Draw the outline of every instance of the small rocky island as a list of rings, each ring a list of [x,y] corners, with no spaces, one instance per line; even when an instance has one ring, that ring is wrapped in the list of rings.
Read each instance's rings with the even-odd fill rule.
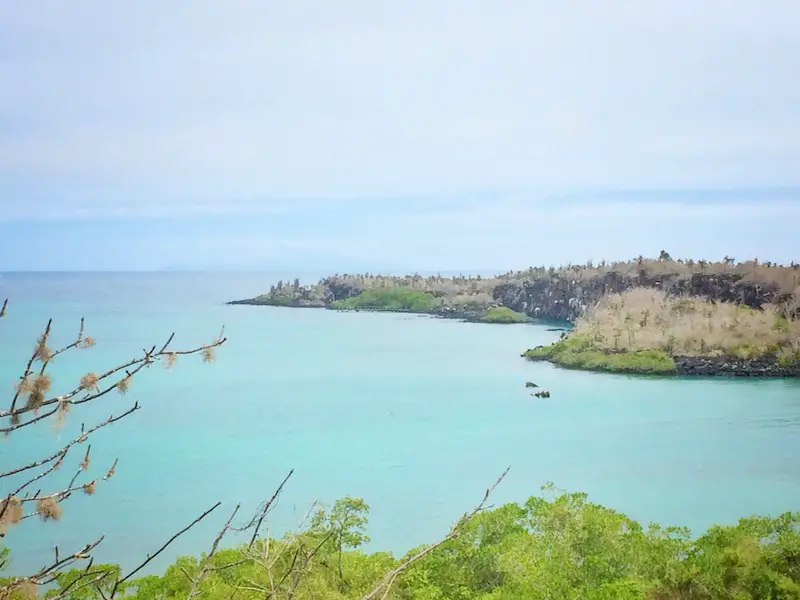
[[[569,368],[615,372],[692,375],[800,376],[800,264],[783,265],[755,260],[739,263],[728,257],[718,262],[672,259],[664,250],[658,259],[637,258],[631,261],[554,267],[535,267],[491,277],[391,276],[369,274],[329,276],[312,285],[301,285],[300,281],[277,283],[264,295],[228,303],[237,304],[416,313],[475,322],[511,324],[547,320],[569,326],[555,345],[531,349],[523,355],[531,360],[545,360]]]

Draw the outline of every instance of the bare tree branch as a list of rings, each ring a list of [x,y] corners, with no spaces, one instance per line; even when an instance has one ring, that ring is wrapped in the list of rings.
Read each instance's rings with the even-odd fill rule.
[[[228,520],[215,539],[210,552],[204,559],[201,565],[200,574],[194,579],[193,586],[188,596],[188,600],[192,600],[199,592],[199,586],[209,572],[209,564],[211,560],[216,553],[220,542],[230,528],[232,520],[234,519],[240,508],[240,504],[237,504],[234,510]]]
[[[0,429],[6,435],[18,429],[39,423],[56,414],[61,418],[74,406],[95,400],[115,389],[122,393],[126,393],[131,377],[157,361],[164,360],[169,368],[177,355],[202,354],[205,363],[213,359],[213,350],[225,343],[224,330],[209,344],[186,350],[167,350],[174,338],[173,333],[160,348],[153,346],[140,356],[97,375],[88,372],[77,386],[67,393],[46,398],[45,394],[50,391],[51,380],[46,371],[56,358],[74,349],[92,347],[95,340],[85,335],[85,320],[81,318],[79,330],[73,341],[53,351],[48,346],[54,324],[51,318],[38,338],[17,385],[9,409],[0,410],[0,419],[8,417],[11,421]],[[75,445],[85,443],[94,432],[128,416],[140,408],[138,402],[118,416],[112,416],[88,429],[82,423],[79,435],[50,455],[0,472],[0,479],[21,478],[13,483],[15,491],[0,499],[0,537],[4,536],[7,528],[37,514],[46,519],[57,519],[61,513],[60,503],[80,490],[92,495],[99,477],[83,483],[78,479],[88,471],[92,446],[88,445],[81,461],[66,486],[56,492],[29,494],[26,490],[49,476],[61,466]],[[12,578],[0,587],[0,597],[5,597],[13,590],[28,586],[45,586],[57,581],[59,574],[79,561],[89,560],[86,570],[59,590],[56,598],[69,598],[81,589],[93,586],[98,594],[105,598],[106,594],[99,584],[110,576],[108,569],[92,570],[92,552],[102,541],[103,537],[73,553],[62,557],[56,545],[54,561],[32,574]],[[218,507],[217,503],[172,537],[155,552],[124,577],[118,576],[109,597],[113,597],[131,579],[181,535],[190,529]],[[23,514],[23,506],[36,503],[36,511],[27,515]],[[117,459],[102,479],[107,480],[115,473]],[[6,317],[8,300],[4,300],[0,317]],[[44,469],[34,476],[27,472],[38,468]],[[110,381],[117,373],[118,379]]]
[[[112,574],[112,571],[107,569],[102,569],[95,571],[88,571],[76,578],[66,586],[59,590],[58,595],[50,597],[50,600],[60,600],[66,598],[80,590],[87,587],[98,584]],[[88,577],[94,577],[78,585],[77,584]],[[102,591],[97,590],[102,596]]]
[[[173,542],[180,536],[201,521],[222,504],[218,502],[207,510],[185,527],[176,533],[153,554],[147,556],[144,561],[127,575],[116,582],[111,594],[111,598],[115,595],[120,585],[127,581],[141,570],[169,546]]]
[[[48,580],[47,578],[80,560],[85,560],[90,558],[90,552],[102,542],[104,538],[102,537],[95,541],[85,546],[80,550],[64,558],[59,558],[56,554],[56,560],[52,563],[29,576],[13,578],[10,582],[0,588],[0,598],[4,598],[12,591],[26,584],[41,585],[46,585],[53,581],[54,577]]]
[[[506,476],[510,469],[509,466],[500,476],[491,487],[487,489],[480,503],[470,512],[461,517],[446,536],[439,541],[428,546],[405,561],[396,568],[389,572],[379,584],[367,595],[363,596],[361,600],[374,600],[383,591],[382,600],[388,597],[388,593],[399,575],[414,563],[433,551],[459,535],[464,524],[477,514],[490,507],[486,505],[490,495]]]
[[[112,416],[87,431],[85,431],[82,425],[81,434],[49,457],[34,462],[11,470],[4,473],[0,473],[0,478],[11,476],[32,468],[41,466],[55,460],[58,462],[62,461],[72,446],[85,442],[90,434],[123,418],[140,409],[140,405],[136,402],[133,407],[116,417]],[[19,493],[27,484],[15,492]],[[0,428],[0,432],[6,431]],[[28,483],[31,483],[36,480],[35,479]],[[43,477],[40,475],[37,479]]]
[[[46,327],[42,335],[39,339],[27,364],[24,373],[20,378],[20,382],[24,380],[33,373],[31,369],[33,363],[41,353],[45,346],[51,330],[52,322],[52,318],[49,319]],[[20,395],[22,387],[18,386],[13,397],[9,413],[14,413],[16,404]],[[5,310],[7,300],[3,307]],[[4,416],[1,412],[0,416]]]
[[[258,535],[260,529],[273,504],[281,493],[285,485],[294,472],[292,468],[280,484],[269,500],[266,501],[257,511],[255,515],[248,524],[241,528],[233,529],[236,531],[244,531],[253,528],[253,533],[247,548],[252,547]]]
[[[74,398],[82,392],[89,392],[86,386],[82,384],[65,394],[42,401],[36,408],[30,406],[17,408],[15,406],[19,393],[18,388],[10,410],[0,411],[0,418],[8,416],[18,417],[30,412],[36,412],[42,408],[65,402],[72,406],[92,401],[107,394],[121,385],[118,381],[102,389],[96,384],[121,371],[126,371],[126,378],[132,377],[147,366],[167,355],[184,355],[204,353],[222,345],[226,342],[228,338],[220,338],[211,343],[191,350],[173,351],[166,352],[166,348],[174,335],[164,344],[161,351],[155,352],[155,346],[149,350],[144,350],[144,356],[113,368],[95,377],[95,393],[89,393],[81,398]],[[35,417],[27,421],[15,424],[0,430],[0,432],[7,433],[39,421],[43,418],[54,414],[57,408],[42,416]]]

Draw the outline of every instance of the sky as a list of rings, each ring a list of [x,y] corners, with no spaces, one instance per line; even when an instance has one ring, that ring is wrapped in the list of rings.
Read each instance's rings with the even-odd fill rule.
[[[800,4],[795,0],[560,0],[336,0],[235,0],[41,1],[6,0],[0,4],[0,270],[246,269],[480,271],[657,254],[663,247],[676,256],[716,259],[727,254],[788,262],[800,258],[800,84],[795,57],[800,56]]]

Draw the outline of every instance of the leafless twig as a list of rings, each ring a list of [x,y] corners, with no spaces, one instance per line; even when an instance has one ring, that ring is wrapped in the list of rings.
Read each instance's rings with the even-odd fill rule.
[[[71,407],[95,400],[115,389],[124,394],[132,377],[158,360],[166,360],[169,367],[178,355],[202,354],[205,363],[211,361],[214,349],[225,343],[224,330],[209,344],[186,350],[167,350],[175,335],[173,333],[161,347],[153,346],[140,356],[98,375],[88,372],[69,393],[46,397],[52,382],[46,371],[57,357],[74,349],[94,346],[93,338],[85,336],[85,321],[81,319],[79,331],[73,341],[53,351],[48,347],[53,325],[51,318],[35,345],[17,385],[9,409],[0,410],[0,419],[7,418],[11,421],[0,428],[0,432],[7,435],[18,429],[42,422],[56,413],[62,419]],[[93,433],[128,416],[140,408],[138,402],[118,416],[112,416],[88,429],[82,423],[80,434],[52,454],[3,471],[0,479],[22,477],[22,481],[14,481],[15,491],[0,499],[0,538],[9,527],[37,514],[46,520],[57,520],[61,513],[61,503],[79,490],[92,495],[99,478],[79,483],[79,477],[88,471],[92,446],[88,445],[82,460],[67,484],[61,489],[51,493],[42,493],[42,489],[31,495],[26,490],[61,467],[73,447],[86,442]],[[111,573],[106,570],[90,570],[93,550],[102,542],[103,537],[73,553],[61,556],[56,545],[54,561],[30,575],[13,577],[0,586],[0,598],[8,596],[10,592],[28,586],[45,586],[55,581],[59,574],[79,561],[87,560],[89,565],[84,572],[58,591],[56,598],[68,598],[84,587],[93,586],[101,596],[106,597],[100,585]],[[171,543],[218,507],[218,503],[176,534],[126,576],[116,578],[110,597],[122,590],[124,584],[166,549]],[[117,464],[117,458],[101,480],[106,481],[114,474]],[[25,515],[23,506],[36,504],[36,512]],[[0,317],[6,316],[9,301],[5,299],[0,310]],[[27,472],[40,468],[41,472],[33,476]],[[109,380],[118,373],[116,380]]]
[[[461,517],[446,536],[439,541],[432,544],[412,556],[406,560],[396,568],[386,574],[383,580],[369,593],[363,596],[361,600],[374,600],[383,591],[382,600],[386,599],[392,586],[399,575],[405,571],[412,564],[458,536],[461,532],[463,525],[478,513],[483,511],[490,507],[487,504],[489,497],[494,490],[502,481],[510,470],[509,466],[500,476],[491,487],[487,489],[481,501],[471,512],[466,514]]]
[[[221,501],[217,503],[196,518],[188,525],[176,533],[153,554],[147,556],[145,560],[124,577],[117,580],[111,594],[111,598],[115,595],[120,585],[129,580],[160,554],[173,542],[179,537],[193,527],[221,505]]]

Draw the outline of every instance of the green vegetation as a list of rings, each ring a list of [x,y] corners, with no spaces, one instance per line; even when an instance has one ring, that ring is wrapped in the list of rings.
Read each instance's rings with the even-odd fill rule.
[[[566,338],[548,346],[543,346],[526,351],[523,356],[532,360],[547,360],[564,367],[570,368],[623,373],[672,374],[676,372],[676,366],[674,360],[662,350],[636,350],[624,352],[610,352],[598,349],[592,344],[591,340],[573,333]]]
[[[588,501],[586,494],[561,492],[545,485],[546,497],[536,495],[523,504],[508,504],[476,515],[463,526],[460,534],[409,566],[386,592],[373,597],[391,600],[532,600],[536,599],[633,600],[800,599],[800,513],[741,519],[737,525],[715,526],[694,540],[686,528],[653,526],[645,527],[622,514]],[[344,498],[329,511],[318,511],[307,528],[278,540],[261,540],[248,551],[246,547],[223,549],[213,555],[196,597],[207,600],[252,599],[338,600],[363,598],[402,561],[384,552],[366,553],[359,549],[364,542],[369,507],[360,499]],[[125,582],[125,598],[140,600],[186,600],[204,564],[202,557],[181,557],[160,576],[151,575]],[[109,595],[113,573],[99,590],[86,586],[70,596],[78,600],[101,600]],[[84,568],[59,574],[52,598],[86,572]],[[112,565],[94,565],[92,571],[120,571]]]
[[[493,307],[487,310],[482,319],[482,322],[500,324],[514,324],[527,322],[529,320],[527,316],[504,306],[502,307]]]
[[[674,357],[732,357],[748,359],[765,358],[785,367],[800,364],[800,322],[785,311],[769,305],[759,310],[724,302],[712,302],[703,298],[670,296],[662,291],[646,288],[635,288],[619,294],[608,295],[578,320],[573,331],[565,338],[549,346],[529,350],[523,355],[532,360],[547,360],[566,367],[602,371],[642,373],[676,373]]]
[[[406,288],[389,288],[385,289],[369,289],[356,296],[331,303],[332,308],[346,310],[377,310],[423,312],[427,311],[438,305],[439,301],[431,294]]]

